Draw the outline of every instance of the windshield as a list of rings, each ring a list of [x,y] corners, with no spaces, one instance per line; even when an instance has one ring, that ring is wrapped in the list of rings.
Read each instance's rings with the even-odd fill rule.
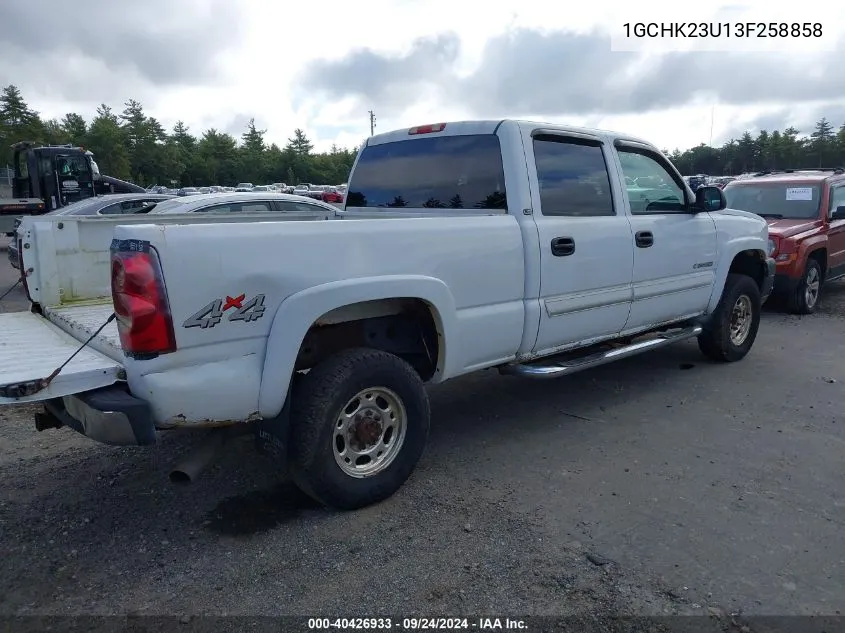
[[[763,216],[770,216],[781,217],[785,219],[813,219],[818,217],[820,202],[820,187],[816,185],[802,185],[794,183],[756,183],[754,184],[729,185],[724,189],[724,193],[728,208],[751,212]]]

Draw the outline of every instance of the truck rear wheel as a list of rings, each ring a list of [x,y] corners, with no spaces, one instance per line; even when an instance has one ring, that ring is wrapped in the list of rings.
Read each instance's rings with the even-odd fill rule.
[[[295,382],[291,396],[290,465],[294,481],[305,493],[327,506],[345,510],[357,509],[384,500],[398,490],[411,474],[423,453],[430,425],[430,410],[428,397],[421,378],[408,363],[394,355],[374,349],[350,349],[326,359]]]
[[[736,274],[728,274],[722,296],[708,326],[698,338],[699,348],[704,355],[713,360],[725,362],[734,362],[743,359],[753,345],[758,331],[761,313],[761,297],[759,288],[754,280],[746,275]]]

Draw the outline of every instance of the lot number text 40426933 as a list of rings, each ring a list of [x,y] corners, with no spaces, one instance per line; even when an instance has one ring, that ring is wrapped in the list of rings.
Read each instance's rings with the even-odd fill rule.
[[[399,618],[309,618],[307,624],[308,630],[390,630],[394,629],[405,631],[440,630],[512,630],[516,631],[529,629],[526,621],[521,619],[485,617],[474,618],[460,617],[407,617]]]

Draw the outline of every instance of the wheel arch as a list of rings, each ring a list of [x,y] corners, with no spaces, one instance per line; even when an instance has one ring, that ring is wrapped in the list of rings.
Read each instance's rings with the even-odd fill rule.
[[[438,382],[452,373],[451,365],[458,360],[448,342],[453,341],[457,329],[455,301],[449,289],[443,281],[432,277],[403,275],[344,280],[312,287],[290,296],[281,303],[273,318],[267,342],[259,396],[259,414],[266,418],[277,416],[284,406],[294,368],[303,369],[301,356],[306,338],[313,329],[353,322],[368,321],[398,313],[409,313],[403,309],[424,306],[436,338],[436,349],[428,350],[436,360],[429,379]],[[356,338],[338,348],[361,346],[361,341]]]
[[[821,269],[822,281],[826,278],[828,267],[828,252],[826,244],[817,244],[816,246],[811,248],[806,254],[806,260],[815,260],[819,265]]]
[[[767,272],[767,266],[766,262],[767,256],[765,250],[761,249],[757,238],[749,238],[745,240],[735,240],[719,259],[715,277],[714,285],[707,308],[707,314],[711,315],[716,309],[724,291],[727,279],[729,274],[743,274],[752,278],[762,291],[764,279]]]

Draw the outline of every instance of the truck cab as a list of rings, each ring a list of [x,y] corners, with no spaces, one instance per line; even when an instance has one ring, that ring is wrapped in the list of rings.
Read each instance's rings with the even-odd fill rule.
[[[82,148],[69,145],[35,147],[32,143],[23,142],[13,145],[14,153],[13,157],[15,174],[13,182],[13,199],[43,199],[45,213],[76,201],[96,195],[95,181],[99,179],[99,170],[93,159],[93,155]]]

